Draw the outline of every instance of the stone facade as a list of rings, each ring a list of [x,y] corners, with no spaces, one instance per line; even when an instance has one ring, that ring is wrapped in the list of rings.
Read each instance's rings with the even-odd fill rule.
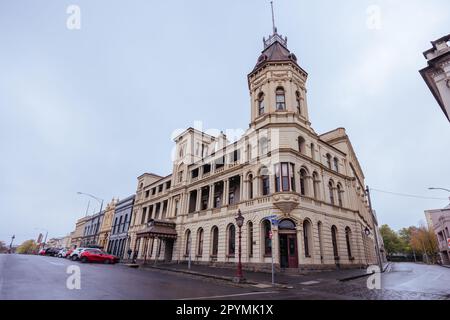
[[[134,203],[135,196],[133,195],[116,203],[115,210],[113,218],[113,222],[110,234],[109,241],[107,249],[108,252],[121,258],[122,259],[127,257],[127,252],[129,247],[129,243],[128,232],[132,218],[133,207]]]
[[[234,266],[238,259],[239,229],[236,224],[236,215],[240,209],[245,220],[241,230],[242,240],[242,260],[246,269],[270,269],[272,256],[277,268],[300,270],[351,268],[377,263],[374,235],[375,226],[365,190],[364,175],[344,127],[319,135],[313,130],[309,120],[306,85],[308,74],[297,64],[297,58],[287,48],[287,40],[275,32],[264,44],[264,49],[254,69],[248,76],[248,81],[251,100],[251,122],[249,128],[237,141],[230,143],[224,133],[214,137],[191,127],[175,138],[176,152],[171,176],[161,177],[151,173],[139,176],[131,226],[129,232],[131,249],[138,260],[154,260],[179,262],[191,260],[195,263],[226,266]],[[266,218],[271,216],[276,218],[273,226]],[[168,223],[155,225],[155,221]]]
[[[110,203],[108,203],[105,209],[104,214],[99,231],[97,243],[98,245],[99,246],[105,249],[108,247],[108,243],[112,226],[113,219],[117,200],[113,199],[112,199]]]
[[[76,248],[81,246],[84,233],[85,225],[88,219],[88,217],[84,217],[77,220],[75,229],[71,234],[71,246],[72,248]]]
[[[86,217],[86,221],[84,227],[83,236],[81,242],[81,247],[89,247],[98,246],[100,226],[101,226],[104,216],[105,211],[104,210],[100,212]]]
[[[424,55],[428,62],[428,66],[420,71],[421,74],[429,88],[434,96],[448,120],[450,121],[450,44],[450,34],[432,42],[433,47],[425,52]]]
[[[450,205],[443,209],[431,210],[425,211],[426,218],[429,226],[432,227],[437,237],[440,257],[443,264],[450,265],[450,209]]]

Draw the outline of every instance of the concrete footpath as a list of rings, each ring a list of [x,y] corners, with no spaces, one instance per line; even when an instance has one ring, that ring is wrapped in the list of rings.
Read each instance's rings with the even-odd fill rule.
[[[296,284],[320,280],[321,281],[347,281],[368,276],[367,269],[346,269],[342,270],[322,271],[306,271],[298,274],[282,272],[275,272],[275,286],[289,288]],[[215,279],[226,281],[234,281],[236,276],[236,269],[213,267],[202,265],[197,265],[191,264],[190,270],[187,263],[181,263],[179,264],[152,264],[140,265],[140,267],[147,268],[153,268],[173,272],[181,273]],[[264,272],[244,271],[245,283],[252,285],[264,287],[271,286],[272,278],[271,273]],[[383,273],[388,269],[389,264],[383,265]]]

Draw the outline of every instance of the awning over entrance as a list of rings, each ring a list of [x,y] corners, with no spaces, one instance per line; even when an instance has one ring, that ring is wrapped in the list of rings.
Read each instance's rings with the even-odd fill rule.
[[[144,237],[164,239],[177,239],[177,234],[175,228],[175,223],[167,222],[163,221],[151,220],[148,225],[148,227],[141,231],[137,232],[137,237]]]

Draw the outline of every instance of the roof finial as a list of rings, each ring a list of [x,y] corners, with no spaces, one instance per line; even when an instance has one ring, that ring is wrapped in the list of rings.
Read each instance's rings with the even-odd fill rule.
[[[273,34],[276,34],[277,32],[277,28],[275,26],[274,10],[273,7],[273,1],[270,1],[271,5],[272,16],[273,30]]]

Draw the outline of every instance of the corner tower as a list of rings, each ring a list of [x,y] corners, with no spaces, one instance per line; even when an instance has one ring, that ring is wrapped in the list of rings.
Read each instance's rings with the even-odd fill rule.
[[[279,35],[274,25],[272,34],[267,40],[263,38],[264,49],[259,57],[256,65],[248,76],[248,82],[251,99],[251,122],[250,127],[253,129],[258,129],[269,124],[278,123],[295,122],[305,127],[311,131],[310,126],[306,96],[307,92],[306,87],[306,83],[308,75],[299,65],[295,54],[291,53],[287,46],[287,37],[283,37]]]

